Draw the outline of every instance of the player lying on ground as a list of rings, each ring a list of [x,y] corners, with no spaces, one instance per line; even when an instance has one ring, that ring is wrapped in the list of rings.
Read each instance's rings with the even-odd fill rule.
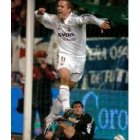
[[[44,139],[51,140],[92,140],[94,135],[95,125],[95,123],[93,119],[89,114],[85,113],[84,114],[83,108],[83,104],[79,101],[75,101],[72,106],[73,110],[74,116],[72,116],[67,119],[66,119],[62,117],[57,117],[56,121],[57,121],[59,127],[57,128],[59,129],[54,132],[50,130],[49,130],[43,135],[38,136],[35,140],[46,140]],[[70,125],[68,122],[68,121],[72,123]]]

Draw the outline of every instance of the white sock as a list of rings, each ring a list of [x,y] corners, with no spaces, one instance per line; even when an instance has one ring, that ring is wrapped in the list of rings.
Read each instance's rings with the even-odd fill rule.
[[[53,100],[53,104],[51,108],[51,111],[47,117],[49,119],[54,120],[57,115],[62,111],[62,105],[58,98],[57,98]]]
[[[59,94],[58,98],[59,98],[62,104],[62,108],[63,112],[67,109],[70,108],[70,98],[69,100],[70,96],[69,98],[70,94],[69,91],[69,87],[65,85],[61,85],[59,90]]]

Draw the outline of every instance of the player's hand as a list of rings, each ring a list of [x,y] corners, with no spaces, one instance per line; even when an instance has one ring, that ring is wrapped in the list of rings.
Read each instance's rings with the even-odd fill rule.
[[[79,121],[75,118],[73,118],[69,117],[68,120],[73,123],[77,123]]]
[[[46,11],[46,9],[44,8],[39,8],[38,11],[39,16],[40,15],[44,15]]]
[[[103,29],[107,30],[111,28],[109,22],[108,21],[104,21],[100,26],[101,29]]]

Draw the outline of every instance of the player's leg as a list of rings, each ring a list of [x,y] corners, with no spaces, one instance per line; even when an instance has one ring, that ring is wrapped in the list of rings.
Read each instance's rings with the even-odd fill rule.
[[[65,136],[69,139],[73,137],[75,133],[75,128],[72,126],[67,126],[64,130],[63,128],[63,132]]]
[[[70,121],[68,120],[62,120],[65,119],[61,116],[59,116],[61,117],[56,120],[58,124],[59,128],[61,128],[63,133],[65,137],[66,138],[70,140],[89,140],[90,139],[88,135],[81,133],[83,132],[78,132],[75,128],[75,127],[67,123],[66,121]]]
[[[71,74],[71,80],[69,80],[69,87],[71,91],[75,86],[77,81],[78,82],[81,78],[83,74],[83,72],[80,73],[74,73],[74,74]],[[64,118],[66,118],[66,119],[73,114],[73,109],[70,108],[70,106],[69,107],[67,107],[68,109],[65,110],[65,112],[64,112]],[[64,101],[68,103],[68,101]],[[71,102],[69,101],[69,102]],[[70,105],[70,103],[69,104]],[[66,105],[64,104],[64,105]],[[70,97],[69,97],[70,98]]]
[[[61,100],[63,101],[62,104],[63,111],[65,112],[64,115],[65,118],[68,118],[72,113],[73,115],[73,113],[72,109],[68,109],[70,108],[70,100],[69,102],[70,96],[69,98],[70,94],[70,90],[71,90],[75,87],[76,83],[80,80],[83,74],[85,62],[85,59],[77,61],[72,63],[71,60],[72,62],[73,58],[72,61],[69,57],[70,62],[69,60],[68,70],[67,68],[61,68],[59,71],[60,76],[61,80],[62,90],[61,89],[61,85],[60,88],[60,93],[59,95],[65,100]],[[68,89],[66,90],[67,89],[62,89],[64,88],[63,87]]]
[[[70,92],[76,85],[76,82],[70,80],[69,83]]]
[[[53,102],[53,104],[51,108],[51,110],[49,114],[45,119],[44,133],[45,135],[46,131],[48,131],[52,124],[57,115],[61,112],[62,108],[62,106],[61,102],[57,97]]]
[[[70,108],[70,102],[69,97],[70,99],[70,93],[69,89],[71,89],[69,87],[70,73],[68,69],[66,68],[61,68],[59,71],[60,78],[60,82],[61,82],[59,90],[59,94],[58,98],[59,98],[62,104],[63,113],[64,111],[65,113],[65,110]]]
[[[75,59],[75,63],[74,64],[73,62],[71,75],[69,83],[70,87],[70,89],[73,89],[77,82],[78,83],[82,77],[84,72],[85,62],[85,58],[80,58],[78,59],[79,58]]]
[[[67,67],[68,67],[68,61],[65,61],[70,59],[67,58],[66,60],[66,57],[62,55],[59,55],[58,60],[58,66],[57,70],[58,70],[60,76],[60,80],[61,82],[59,90],[59,94],[55,102],[54,104],[53,102],[53,106],[52,106],[50,114],[46,117],[46,123],[48,126],[48,128],[58,114],[60,113],[61,109],[64,111],[66,110],[64,109],[70,108],[69,97],[69,87],[70,73]]]
[[[51,111],[49,115],[46,119],[46,124],[47,122],[48,126],[50,126],[50,122],[52,122],[60,111],[60,104],[62,104],[62,109],[65,113],[66,110],[65,116],[67,116],[72,113],[72,110],[70,108],[70,100],[68,99],[70,99],[69,95],[70,97],[70,92],[69,90],[73,88],[75,86],[75,82],[72,82],[71,77],[71,71],[70,73],[71,66],[69,65],[71,61],[71,64],[73,64],[73,63],[70,57],[62,55],[59,55],[58,62],[58,70],[60,78],[61,84],[60,83],[59,93],[56,103],[53,104]]]
[[[69,97],[70,99],[69,95],[70,97],[69,87],[69,83],[70,75],[69,71],[65,68],[61,68],[59,71],[61,82],[61,84],[59,90],[59,94],[56,100],[55,99],[55,103],[53,103],[53,105],[51,109],[51,111],[46,120],[48,122],[53,121],[54,119],[60,112],[61,107],[60,107],[62,103],[62,109],[64,113],[67,109],[68,112],[70,108],[70,102]]]
[[[66,137],[67,138],[71,138],[75,133],[75,128],[74,127],[69,125],[64,121],[62,120],[63,121],[58,121],[58,125],[61,129],[62,127],[63,133]]]

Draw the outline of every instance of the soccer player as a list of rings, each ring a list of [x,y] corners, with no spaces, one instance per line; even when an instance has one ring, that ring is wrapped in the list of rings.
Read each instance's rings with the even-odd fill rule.
[[[46,13],[46,9],[44,8],[39,8],[35,13],[37,20],[47,28],[54,30],[54,31],[58,37],[58,45],[59,49],[58,58],[58,64],[57,69],[60,76],[61,85],[60,85],[58,98],[56,99],[54,104],[53,105],[50,113],[46,118],[46,126],[49,127],[57,115],[61,110],[62,107],[64,114],[64,116],[68,117],[68,116],[72,111],[70,108],[70,103],[69,99],[70,93],[70,89],[72,89],[81,78],[83,74],[85,62],[86,60],[86,24],[94,24],[98,26],[102,29],[110,29],[110,27],[109,22],[99,19],[94,16],[89,14],[78,16],[73,13],[73,6],[71,1],[69,0],[58,0],[57,5],[57,14],[55,15]]]
[[[74,115],[75,115],[75,118],[73,118],[69,117],[68,119],[71,123],[72,121],[72,125],[68,125],[65,121],[61,120],[58,121],[58,125],[60,129],[57,130],[59,131],[54,132],[48,131],[45,136],[47,138],[53,139],[54,138],[61,140],[92,140],[94,136],[95,127],[95,123],[93,119],[88,113],[84,113],[83,109],[83,105],[82,102],[78,101],[75,101],[72,106]]]

